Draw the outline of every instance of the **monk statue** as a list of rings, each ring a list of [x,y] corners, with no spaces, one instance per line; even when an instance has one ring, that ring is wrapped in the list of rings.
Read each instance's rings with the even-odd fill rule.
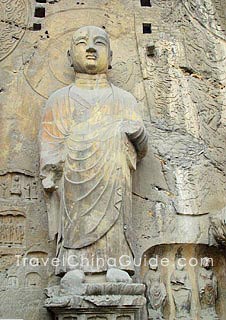
[[[149,269],[145,276],[144,281],[146,285],[147,310],[148,312],[148,319],[158,320],[162,320],[164,319],[163,314],[163,309],[166,302],[166,298],[167,294],[166,292],[166,288],[161,278],[161,274],[159,270],[158,269],[158,265],[153,265],[149,262]]]
[[[144,125],[138,109],[138,105],[133,95],[115,86],[107,80],[107,71],[111,66],[112,54],[108,35],[103,29],[92,26],[79,28],[73,35],[68,55],[75,72],[75,82],[53,93],[47,101],[43,116],[40,140],[41,147],[40,166],[42,182],[46,191],[49,222],[50,239],[57,238],[57,249],[56,256],[60,262],[56,269],[56,274],[63,275],[72,270],[78,270],[88,274],[95,274],[102,273],[104,277],[113,264],[114,271],[110,273],[108,278],[117,281],[114,277],[115,270],[119,270],[121,279],[127,279],[129,275],[133,274],[134,267],[131,246],[128,240],[127,234],[131,233],[131,200],[132,190],[131,181],[132,173],[136,168],[137,161],[146,155],[147,147],[147,137]],[[123,263],[121,257],[126,257]],[[108,261],[112,261],[110,267]]]
[[[191,285],[188,272],[185,270],[184,259],[180,251],[180,250],[176,253],[175,260],[175,269],[171,275],[170,281],[175,308],[176,313],[175,320],[180,319],[187,320],[191,320],[191,306],[192,292]]]
[[[216,320],[220,319],[219,318],[216,312],[216,304],[218,296],[217,279],[212,268],[212,259],[205,257],[202,262],[202,267],[200,268],[198,281],[199,289],[199,295],[200,299],[201,311],[200,319]]]

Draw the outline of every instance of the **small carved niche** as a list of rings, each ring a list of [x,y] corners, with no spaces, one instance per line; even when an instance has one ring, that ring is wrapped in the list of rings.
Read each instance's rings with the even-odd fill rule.
[[[25,284],[26,287],[33,287],[40,288],[42,285],[41,276],[36,272],[31,272],[26,275]]]
[[[151,34],[152,32],[152,28],[151,23],[143,23],[143,34]]]
[[[40,18],[44,18],[45,16],[45,8],[43,7],[37,7],[35,8],[35,12],[34,16]]]
[[[16,246],[22,246],[24,245],[25,235],[25,214],[19,211],[13,210],[6,210],[0,212],[0,245],[3,246],[9,246],[7,247]]]
[[[141,6],[144,7],[151,7],[152,5],[150,0],[141,0]]]
[[[43,251],[31,251],[26,254],[26,258],[28,258],[29,262],[32,258],[34,261],[34,265],[37,266],[42,267],[40,266],[45,266],[45,263],[47,263],[48,253]]]
[[[6,173],[8,174],[0,175],[0,199],[21,200],[37,200],[38,196],[37,192],[38,184],[37,180],[33,177],[24,174],[18,173]]]
[[[18,288],[19,284],[19,282],[17,276],[9,276],[7,279],[7,288]]]
[[[41,29],[41,23],[34,23],[33,26],[33,31],[40,31]]]

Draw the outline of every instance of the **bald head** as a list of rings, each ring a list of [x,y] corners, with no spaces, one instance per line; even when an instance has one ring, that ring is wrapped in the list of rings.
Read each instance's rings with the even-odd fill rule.
[[[110,42],[109,37],[107,33],[104,29],[94,26],[85,26],[80,28],[75,31],[72,38],[72,42],[76,41],[76,39],[84,35],[89,34],[91,35],[92,34],[95,36],[99,36],[103,38],[109,46],[110,48]]]
[[[85,26],[87,27],[82,27],[75,31],[72,38],[70,54],[73,65],[76,72],[91,74],[106,73],[111,62],[112,57],[112,53],[110,49],[110,41],[108,35],[105,30],[95,26]]]

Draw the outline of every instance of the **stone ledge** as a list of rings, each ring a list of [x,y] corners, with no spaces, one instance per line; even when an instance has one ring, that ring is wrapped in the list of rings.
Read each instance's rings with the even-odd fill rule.
[[[93,317],[96,319],[103,319],[110,320],[119,319],[134,320],[139,319],[139,315],[146,303],[146,299],[144,296],[145,286],[141,284],[111,283],[106,283],[92,284],[88,283],[83,285],[87,287],[84,295],[77,295],[72,292],[67,292],[59,286],[52,287],[47,289],[47,295],[48,297],[45,302],[45,307],[54,313],[56,319],[61,320],[68,319],[85,320]]]

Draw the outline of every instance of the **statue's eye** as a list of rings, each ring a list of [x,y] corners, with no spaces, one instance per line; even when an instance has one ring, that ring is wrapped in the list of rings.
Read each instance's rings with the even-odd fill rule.
[[[86,41],[84,40],[80,40],[75,44],[77,45],[81,44],[85,44],[86,46]]]
[[[106,44],[102,41],[96,41],[95,44],[98,45],[104,45]]]

